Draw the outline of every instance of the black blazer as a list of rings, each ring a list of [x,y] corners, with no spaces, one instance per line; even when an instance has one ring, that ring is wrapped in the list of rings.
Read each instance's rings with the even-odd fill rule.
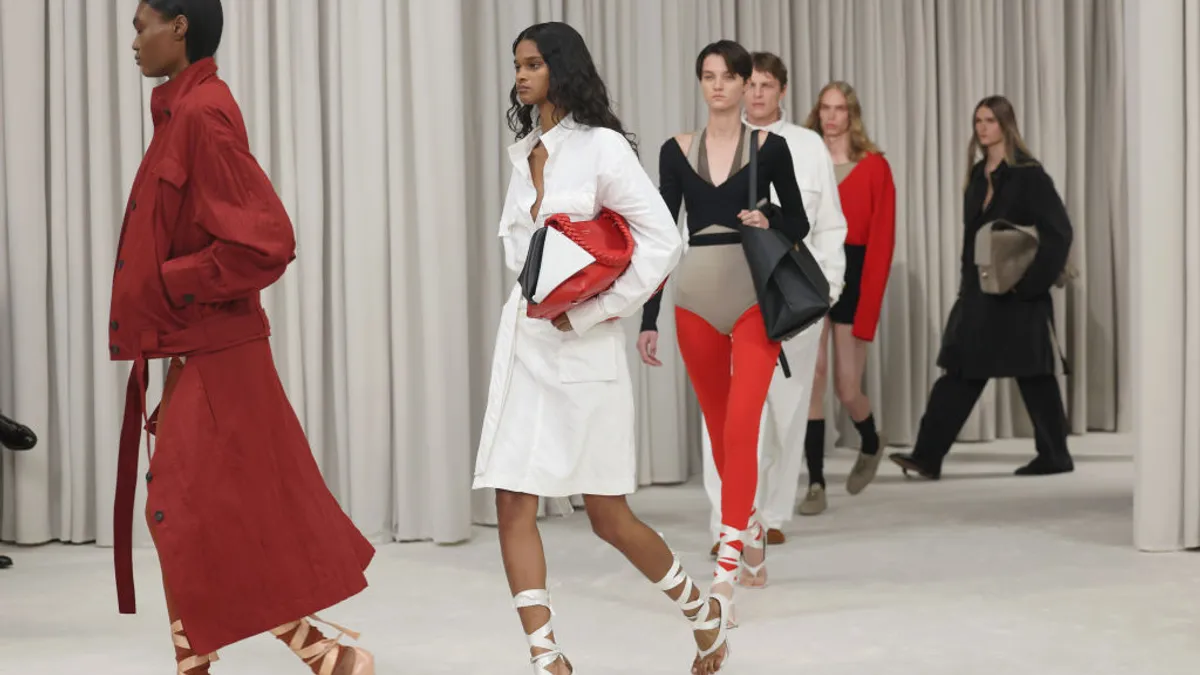
[[[983,160],[973,167],[970,181],[965,191],[963,213],[964,232],[959,297],[948,319],[938,362],[940,367],[968,379],[1033,376],[1054,373],[1057,354],[1052,341],[1053,306],[1050,291],[1066,264],[1073,238],[1073,229],[1063,203],[1050,177],[1039,164],[1026,158],[1019,158],[1014,167],[1002,162],[992,173],[994,192],[991,203],[983,209],[988,185]],[[984,294],[980,288],[974,257],[975,236],[981,226],[996,219],[1005,219],[1015,224],[1036,226],[1040,240],[1038,252],[1026,274],[1009,295],[997,296]]]

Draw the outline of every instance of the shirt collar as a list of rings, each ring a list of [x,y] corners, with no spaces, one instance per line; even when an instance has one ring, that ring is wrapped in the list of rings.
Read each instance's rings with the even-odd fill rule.
[[[216,74],[217,66],[213,58],[209,57],[197,61],[191,64],[172,79],[154,88],[151,95],[151,111],[153,123],[157,126],[169,120],[172,114],[172,110],[180,100],[198,85]]]
[[[748,119],[747,114],[743,108],[742,117],[742,121],[748,126],[756,130],[766,130],[772,132],[776,132],[782,127],[790,121],[787,110],[781,105],[779,109],[780,115],[778,120],[768,125],[762,126],[758,126],[751,123]]]
[[[539,141],[545,146],[549,157],[553,155],[571,133],[579,129],[579,125],[575,120],[572,115],[568,114],[547,132],[542,132],[540,126],[528,135],[508,147],[509,158],[515,168],[523,173],[528,173],[528,157]]]

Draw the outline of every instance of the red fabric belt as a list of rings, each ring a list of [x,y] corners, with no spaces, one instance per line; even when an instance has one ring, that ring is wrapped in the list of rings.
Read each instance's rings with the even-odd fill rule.
[[[150,439],[158,413],[147,414],[146,398],[149,359],[165,358],[218,352],[250,341],[269,337],[269,328],[264,314],[260,312],[208,320],[201,324],[170,333],[142,331],[127,386],[125,409],[120,438],[114,506],[114,563],[119,610],[123,614],[137,613],[132,558],[132,531],[139,459],[138,454],[141,432],[146,434],[148,456],[150,452]]]

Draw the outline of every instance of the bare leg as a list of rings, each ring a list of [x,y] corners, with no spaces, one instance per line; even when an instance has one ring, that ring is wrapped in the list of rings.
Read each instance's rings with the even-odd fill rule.
[[[882,443],[876,428],[869,401],[860,388],[867,358],[867,342],[854,337],[850,325],[836,325],[834,335],[836,348],[835,363],[835,387],[839,399],[850,415],[861,438],[861,449],[855,464],[847,478],[847,491],[851,494],[859,494],[875,479],[881,458],[880,447]]]
[[[537,524],[537,513],[539,498],[535,495],[497,490],[496,498],[501,554],[511,593],[515,596],[523,591],[545,589],[547,572],[544,550]],[[530,606],[517,609],[526,635],[531,634],[551,621],[550,608],[543,606]],[[554,675],[567,675],[573,671],[562,658],[544,667]],[[549,650],[531,646],[531,657]],[[551,631],[548,637],[553,642],[554,636]]]
[[[855,337],[852,333],[852,325],[834,324],[835,359],[835,389],[839,400],[849,413],[853,421],[860,422],[871,414],[870,402],[860,388],[867,357],[867,343]]]
[[[810,398],[808,420],[824,420],[824,399],[828,378],[828,351],[831,321],[824,319],[819,344],[816,369],[814,373],[812,394]]]
[[[650,581],[657,582],[667,576],[675,560],[674,555],[660,535],[637,518],[630,508],[624,496],[603,496],[589,495],[585,497],[587,513],[591,521],[594,532],[602,539],[616,548]],[[697,675],[706,675],[719,671],[727,650],[723,647],[703,660],[696,660],[691,671]],[[699,649],[705,650],[712,646],[718,637],[719,628],[706,631],[695,631],[694,636]],[[686,586],[682,584],[664,592],[673,600],[678,601]],[[709,600],[709,616],[716,616],[721,609],[715,600]],[[700,592],[693,586],[687,601],[694,601],[699,598]],[[691,620],[701,611],[701,606],[684,613]]]

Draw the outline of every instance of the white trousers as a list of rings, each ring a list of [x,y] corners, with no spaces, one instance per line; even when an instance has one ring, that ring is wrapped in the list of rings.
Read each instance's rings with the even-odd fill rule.
[[[820,335],[823,322],[819,322],[802,333],[782,344],[792,377],[784,377],[780,365],[776,365],[761,422],[758,446],[759,477],[755,499],[755,504],[768,528],[778,529],[791,520],[795,512],[800,476],[804,469],[804,443],[814,374],[820,347]],[[718,539],[721,526],[721,481],[714,463],[710,438],[702,416],[703,470],[705,488],[712,508],[710,526],[714,542]]]

